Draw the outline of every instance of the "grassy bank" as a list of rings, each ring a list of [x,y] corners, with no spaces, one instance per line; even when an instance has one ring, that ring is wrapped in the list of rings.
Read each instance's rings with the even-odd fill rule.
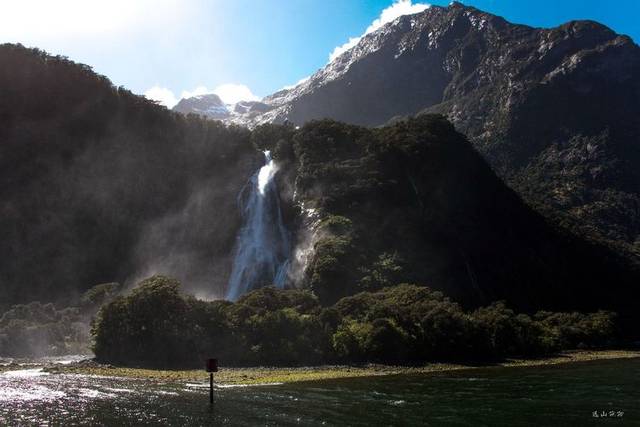
[[[577,351],[567,352],[551,357],[536,359],[510,359],[491,365],[479,365],[475,366],[443,363],[434,363],[419,367],[390,366],[384,365],[349,366],[279,367],[222,368],[214,376],[216,383],[228,385],[239,384],[256,384],[279,383],[386,375],[403,374],[424,374],[436,372],[485,368],[495,368],[552,365],[599,360],[629,358],[640,358],[640,351],[616,350],[604,350],[600,351]],[[101,365],[89,360],[68,365],[47,366],[46,371],[53,373],[76,374],[140,378],[174,382],[191,381],[201,381],[208,375],[202,370],[160,370],[136,368],[115,367],[108,365]]]

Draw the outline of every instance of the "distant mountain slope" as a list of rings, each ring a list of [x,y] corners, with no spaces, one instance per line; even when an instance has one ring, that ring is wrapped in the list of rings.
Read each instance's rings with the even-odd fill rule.
[[[449,7],[433,6],[421,13],[402,17],[363,38],[356,46],[292,89],[280,91],[263,99],[270,109],[244,118],[244,123],[251,126],[262,123],[290,121],[298,125],[312,119],[329,118],[361,125],[378,126],[396,118],[425,111],[446,114],[461,132],[466,134],[499,175],[528,201],[553,215],[561,214],[569,224],[589,233],[597,232],[616,242],[640,246],[640,77],[640,48],[629,38],[592,21],[575,21],[550,29],[539,29],[509,23],[502,18],[453,2]]]
[[[178,104],[173,107],[173,111],[187,114],[188,113],[192,113],[212,119],[224,119],[229,117],[231,113],[219,97],[215,94],[206,94],[184,99],[181,99]]]
[[[272,110],[272,107],[262,102],[256,101],[241,101],[234,104],[224,104],[222,100],[215,94],[207,94],[181,99],[171,110],[184,114],[193,114],[204,117],[208,119],[219,120],[229,124],[235,124],[247,127],[246,126],[256,120],[265,121],[264,114]]]
[[[221,293],[230,267],[230,255],[240,220],[236,207],[236,196],[260,161],[245,129],[227,128],[220,123],[179,115],[125,90],[113,87],[107,79],[92,72],[89,67],[17,45],[0,45],[0,230],[0,308],[14,302],[68,300],[80,291],[98,283],[116,281],[148,275],[156,271],[179,277],[191,287]]]

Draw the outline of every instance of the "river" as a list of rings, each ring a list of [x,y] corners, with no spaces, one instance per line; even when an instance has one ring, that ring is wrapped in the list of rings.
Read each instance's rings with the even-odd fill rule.
[[[421,425],[430,426],[539,426],[640,425],[640,358],[589,362],[542,367],[508,368],[493,368],[410,376],[406,375],[253,386],[216,387],[214,405],[209,405],[207,376],[204,372],[202,383],[176,383],[124,378],[44,373],[39,367],[0,373],[0,425],[217,425],[250,426],[258,425],[333,426]]]

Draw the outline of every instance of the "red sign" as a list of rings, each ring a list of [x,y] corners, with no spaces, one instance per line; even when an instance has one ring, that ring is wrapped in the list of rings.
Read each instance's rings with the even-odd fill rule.
[[[217,372],[218,370],[218,363],[217,359],[208,359],[207,362],[206,367],[206,371],[209,372]]]

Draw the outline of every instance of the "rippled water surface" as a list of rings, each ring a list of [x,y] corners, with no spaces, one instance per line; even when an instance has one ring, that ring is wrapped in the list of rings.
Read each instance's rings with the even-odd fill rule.
[[[246,387],[220,387],[215,390],[215,405],[208,404],[208,384],[204,373],[202,383],[168,383],[144,380],[76,375],[46,374],[40,369],[24,369],[0,374],[0,425],[259,425],[342,425],[532,426],[640,425],[640,360],[636,359],[529,368],[488,369],[417,376],[395,376],[337,380],[320,382]],[[606,418],[593,416],[594,411],[607,414]]]

